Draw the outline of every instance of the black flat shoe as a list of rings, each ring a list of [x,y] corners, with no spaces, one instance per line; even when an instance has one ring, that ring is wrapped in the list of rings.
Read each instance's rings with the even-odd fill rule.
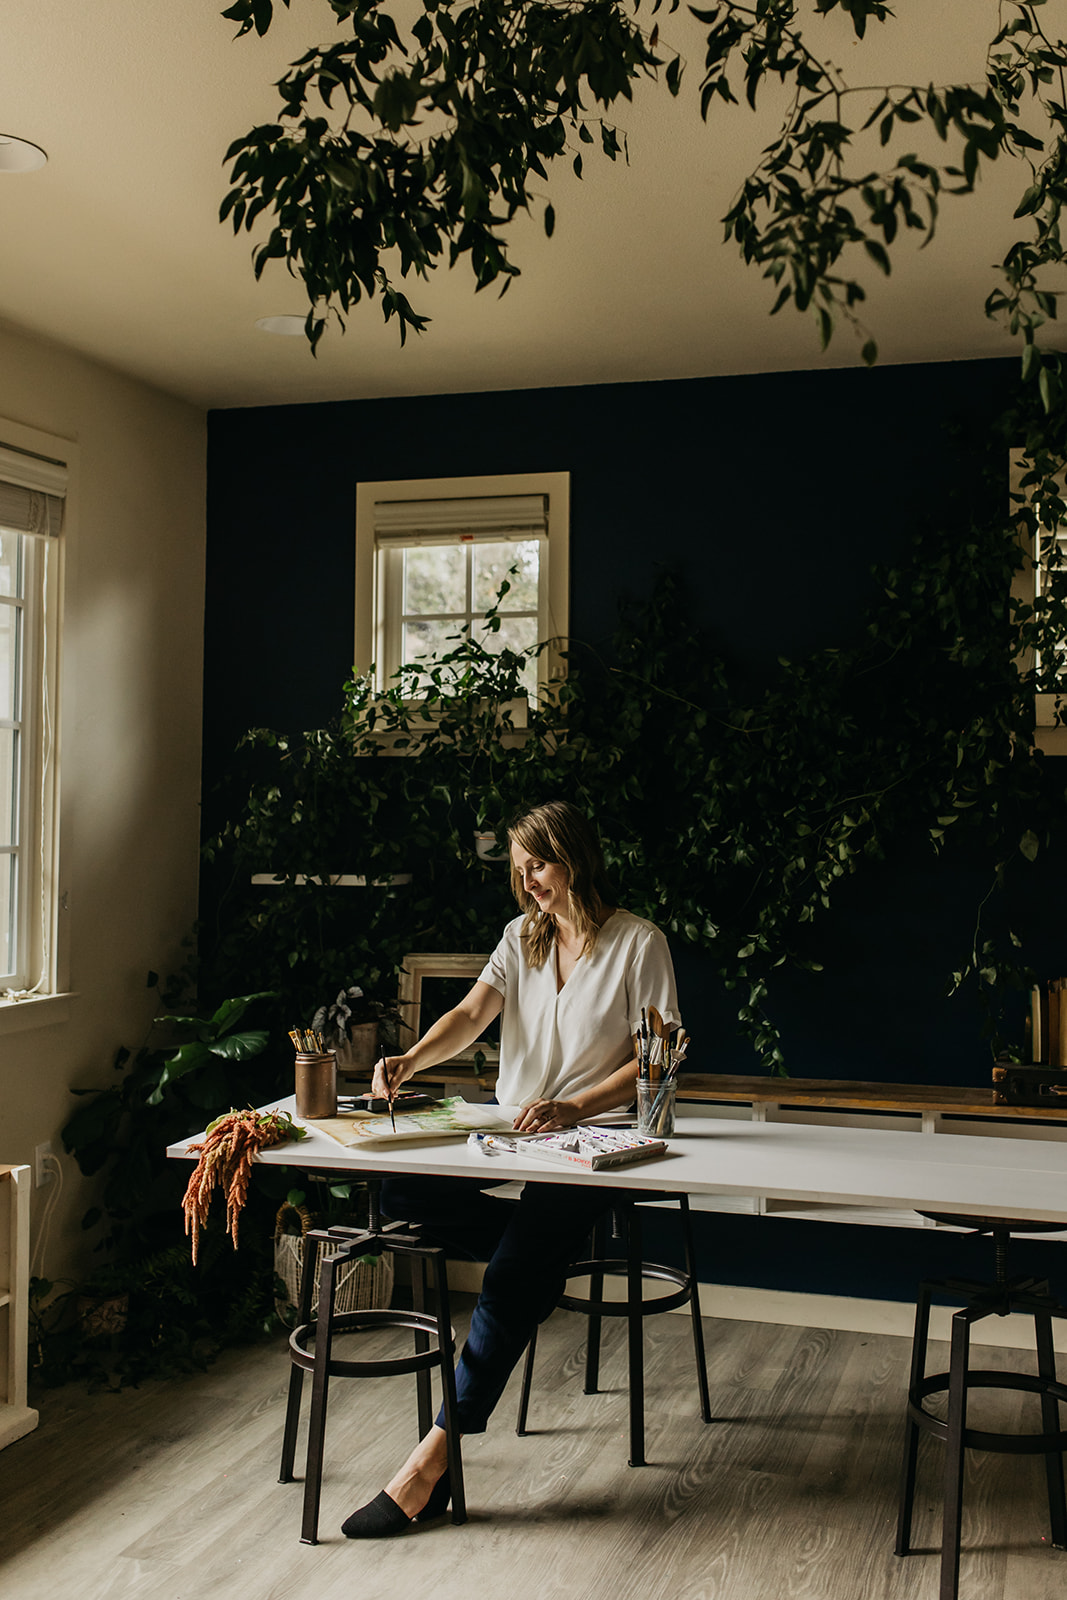
[[[426,1504],[420,1512],[416,1513],[414,1521],[425,1522],[441,1516],[447,1511],[451,1497],[451,1488],[448,1468],[435,1484]]]
[[[350,1515],[342,1525],[341,1531],[347,1538],[373,1538],[390,1537],[404,1532],[415,1522],[427,1522],[443,1515],[447,1510],[451,1497],[450,1477],[447,1469],[435,1485],[425,1506],[413,1517],[409,1517],[383,1489],[373,1500]]]
[[[411,1526],[412,1520],[383,1489],[373,1500],[350,1515],[342,1525],[341,1532],[348,1538],[376,1538],[393,1536],[403,1532]]]

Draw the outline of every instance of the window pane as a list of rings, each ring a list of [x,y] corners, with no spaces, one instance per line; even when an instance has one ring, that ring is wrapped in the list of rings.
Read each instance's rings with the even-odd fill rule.
[[[10,530],[0,528],[0,595],[17,595],[21,592],[18,567],[21,550],[21,535]]]
[[[537,618],[502,618],[499,631],[495,633],[477,630],[477,636],[489,651],[498,652],[505,648],[520,652],[531,648],[537,644]],[[536,696],[537,684],[537,657],[531,657],[522,672],[522,680],[529,696]]]
[[[0,717],[17,720],[19,716],[18,699],[18,656],[19,632],[21,625],[21,608],[0,601]]]
[[[16,953],[14,945],[14,891],[16,867],[15,860],[9,855],[3,853],[0,857],[0,972],[7,974],[13,973],[16,963]]]
[[[17,816],[16,797],[18,775],[17,766],[17,757],[19,734],[13,729],[0,729],[0,846],[17,843],[14,833]]]
[[[403,609],[404,614],[459,612],[465,616],[467,611],[466,580],[468,545],[451,545],[411,549],[404,551],[404,567],[405,571]]]
[[[454,619],[422,622],[407,622],[404,627],[404,663],[433,654],[439,656],[457,647],[461,640],[463,623]]]
[[[501,583],[507,579],[511,586],[502,603],[501,611],[518,610],[537,610],[540,540],[530,540],[517,543],[501,542],[473,545],[473,610],[482,614],[495,604]],[[513,575],[509,570],[513,567],[518,569]]]

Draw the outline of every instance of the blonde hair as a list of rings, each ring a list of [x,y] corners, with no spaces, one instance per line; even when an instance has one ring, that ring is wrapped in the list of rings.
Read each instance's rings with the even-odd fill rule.
[[[590,822],[569,802],[555,799],[532,808],[513,819],[508,827],[508,839],[541,863],[560,865],[567,873],[568,914],[583,941],[581,954],[593,953],[600,928],[614,904],[614,896],[608,880],[600,844]],[[527,965],[537,968],[543,966],[555,941],[556,927],[554,916],[541,910],[523,886],[523,877],[512,861],[511,886],[524,918],[520,936]]]

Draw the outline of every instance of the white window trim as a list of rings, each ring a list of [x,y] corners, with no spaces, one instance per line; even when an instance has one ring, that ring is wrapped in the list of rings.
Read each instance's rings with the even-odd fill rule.
[[[376,688],[385,689],[383,604],[376,577],[375,505],[383,501],[441,500],[540,494],[548,496],[548,531],[542,564],[542,582],[547,584],[548,646],[539,659],[539,693],[547,693],[566,676],[563,655],[569,631],[569,524],[570,474],[566,472],[497,475],[359,482],[356,493],[355,608],[354,666],[358,675],[376,670]]]
[[[1059,722],[1057,707],[1067,708],[1067,687],[1063,694],[1039,693],[1034,695],[1035,727],[1033,745],[1047,755],[1067,755],[1067,727]],[[1012,598],[1028,606],[1033,605],[1036,595],[1036,578],[1032,539],[1024,523],[1020,521],[1018,538],[1024,560],[1014,573],[1011,590]],[[1014,447],[1009,454],[1009,489],[1012,496],[1021,493],[1024,451]],[[1033,668],[1033,652],[1028,650],[1020,655],[1019,668],[1023,673]],[[1016,502],[1011,500],[1012,514],[1016,515]]]
[[[65,550],[76,523],[80,477],[80,452],[76,443],[0,417],[0,443],[21,452],[64,464],[67,483],[62,536],[49,541],[45,600],[47,624],[41,646],[44,653],[40,663],[50,687],[50,751],[36,800],[42,811],[44,849],[39,864],[38,887],[43,897],[44,917],[38,919],[37,949],[30,953],[42,980],[40,990],[20,998],[0,998],[0,1036],[67,1021],[73,996],[69,988],[69,890],[61,875],[60,761],[61,741],[60,647],[63,620]]]

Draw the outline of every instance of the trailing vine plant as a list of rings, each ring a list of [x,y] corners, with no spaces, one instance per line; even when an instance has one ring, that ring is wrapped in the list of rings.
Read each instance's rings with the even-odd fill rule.
[[[279,121],[258,127],[229,147],[232,186],[221,208],[238,232],[272,212],[275,225],[253,257],[257,276],[271,259],[284,259],[309,292],[308,333],[314,347],[325,329],[327,309],[345,313],[360,299],[380,294],[386,319],[397,316],[402,336],[427,324],[397,289],[389,266],[424,277],[447,255],[449,266],[468,255],[478,288],[516,275],[503,232],[518,213],[542,205],[546,232],[554,231],[556,212],[540,190],[552,163],[568,156],[579,177],[590,145],[614,161],[625,149],[625,136],[601,114],[658,82],[678,96],[686,64],[654,23],[649,31],[621,0],[500,0],[490,7],[461,0],[427,0],[404,38],[387,0],[326,0],[335,18],[352,36],[307,51],[281,80]],[[1012,245],[986,308],[1025,338],[1026,368],[1052,392],[1057,369],[1030,352],[1037,329],[1055,312],[1054,297],[1040,279],[1041,268],[1063,261],[1057,225],[1063,189],[1066,46],[1041,27],[1045,0],[1000,0],[982,83],[872,87],[852,84],[805,39],[798,0],[723,1],[708,8],[687,8],[708,29],[699,103],[705,121],[717,104],[737,103],[737,78],[752,109],[769,78],[794,89],[780,128],[724,218],[727,237],[778,286],[775,312],[788,302],[815,315],[824,348],[841,316],[856,327],[865,292],[856,275],[839,276],[843,256],[857,245],[882,273],[890,273],[890,249],[903,231],[932,240],[942,196],[973,193],[983,162],[1014,156],[1028,168],[1015,216],[1033,218],[1034,238]],[[814,0],[815,16],[844,11],[861,41],[869,23],[891,24],[894,14],[885,0]],[[238,23],[238,35],[268,32],[274,0],[237,0],[222,14]],[[942,164],[920,159],[911,149],[918,124],[955,149]],[[889,164],[871,171],[863,135],[875,127]],[[677,11],[679,0],[652,0],[648,16]],[[877,344],[863,329],[863,359],[876,360]]]

